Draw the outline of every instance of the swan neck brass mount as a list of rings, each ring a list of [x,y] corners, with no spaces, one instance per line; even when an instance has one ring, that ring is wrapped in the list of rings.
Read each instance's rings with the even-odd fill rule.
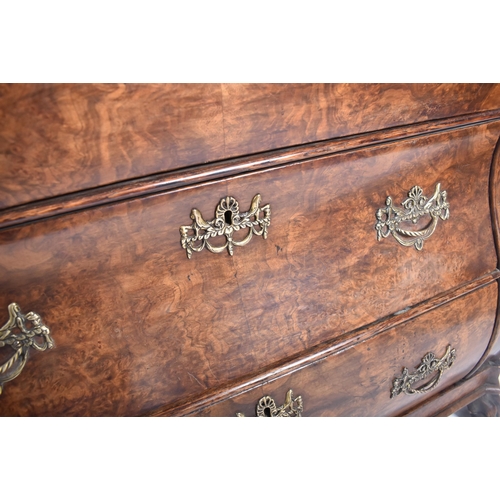
[[[249,212],[240,212],[238,203],[235,198],[228,196],[221,199],[215,210],[215,218],[209,222],[204,219],[200,211],[193,207],[191,213],[192,225],[180,227],[181,245],[186,251],[188,259],[192,257],[193,252],[200,252],[205,248],[214,253],[220,253],[226,249],[232,257],[235,246],[244,246],[249,243],[253,235],[261,236],[266,240],[271,220],[271,209],[269,204],[260,207],[261,195],[257,194],[253,197]],[[226,240],[225,244],[221,246],[214,245],[208,240],[217,236],[224,236]],[[234,239],[234,234],[244,228],[248,229],[247,235],[241,240]]]
[[[11,303],[8,307],[9,319],[5,325],[0,328],[0,350],[4,352],[4,349],[11,350],[11,356],[6,359],[0,366],[0,394],[2,394],[4,384],[16,378],[22,371],[28,359],[31,348],[41,352],[54,347],[54,343],[48,327],[44,325],[40,315],[34,312],[28,312],[25,316],[21,311],[19,306],[15,303]]]
[[[378,209],[376,213],[377,222],[375,226],[378,241],[391,235],[403,246],[414,246],[418,251],[422,250],[424,241],[434,233],[439,219],[446,220],[449,218],[449,204],[447,201],[447,192],[440,189],[440,182],[435,186],[435,191],[432,197],[428,199],[423,195],[423,191],[421,187],[415,186],[409,191],[407,199],[402,202],[403,208],[394,207],[391,196],[386,198],[386,207]],[[429,216],[431,220],[427,226],[420,230],[412,230],[400,227],[402,223],[411,223],[416,224],[423,216]]]

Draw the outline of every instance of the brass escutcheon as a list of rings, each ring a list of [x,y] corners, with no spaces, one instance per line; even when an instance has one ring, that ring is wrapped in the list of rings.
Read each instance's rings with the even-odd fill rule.
[[[378,241],[392,234],[399,243],[404,246],[414,246],[418,251],[422,250],[424,240],[428,239],[434,232],[439,219],[446,220],[449,218],[449,204],[447,201],[447,192],[440,190],[440,183],[437,183],[433,197],[428,199],[424,196],[422,188],[418,186],[414,186],[408,194],[408,198],[402,202],[403,209],[395,207],[390,196],[386,198],[386,208],[377,209],[376,216],[377,222],[375,226]],[[421,217],[428,215],[432,219],[427,226],[421,230],[407,230],[400,227],[400,223],[409,222],[416,224]]]
[[[240,213],[238,203],[235,198],[228,196],[221,199],[215,211],[215,219],[209,222],[205,221],[200,211],[195,208],[191,211],[191,218],[194,222],[189,226],[180,226],[181,246],[187,251],[187,257],[191,258],[193,251],[200,252],[206,247],[210,252],[219,253],[227,249],[229,254],[233,255],[234,246],[244,246],[249,243],[253,235],[261,236],[266,240],[271,216],[270,204],[260,207],[261,195],[257,193],[253,198],[249,212]],[[227,242],[222,246],[214,246],[207,240],[216,236],[225,236]],[[244,239],[240,240],[233,239],[234,233],[248,227],[248,232]]]
[[[25,365],[29,356],[30,348],[40,351],[53,348],[54,344],[49,328],[43,324],[41,317],[36,313],[30,312],[25,315],[22,314],[19,306],[15,303],[11,303],[8,307],[9,315],[9,320],[0,330],[0,348],[9,347],[15,351],[6,362],[0,365],[0,395],[3,391],[3,385],[19,376]],[[36,337],[42,337],[42,343],[37,343]],[[31,327],[27,327],[26,322],[31,322]]]
[[[287,392],[283,406],[277,407],[273,398],[269,396],[265,396],[260,399],[256,407],[256,417],[300,417],[303,410],[302,396],[299,396],[294,399],[292,390],[291,389]],[[245,415],[241,413],[237,413],[237,417],[244,417]]]
[[[456,358],[456,350],[451,348],[449,344],[445,354],[441,359],[436,359],[435,353],[427,353],[422,359],[420,364],[413,373],[409,373],[408,369],[404,368],[401,376],[394,379],[390,397],[392,398],[402,393],[409,394],[422,394],[428,392],[437,386],[442,376],[444,371],[452,366]],[[426,384],[418,388],[411,387],[412,385],[426,378],[434,372],[438,372],[436,377]]]

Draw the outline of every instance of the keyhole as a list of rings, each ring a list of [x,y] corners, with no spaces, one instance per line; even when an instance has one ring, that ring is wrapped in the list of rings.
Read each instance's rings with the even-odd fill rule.
[[[269,407],[267,407],[264,409],[264,413],[266,417],[271,417],[271,411]]]
[[[230,210],[226,210],[224,214],[224,219],[227,225],[231,225],[232,223],[232,213]]]

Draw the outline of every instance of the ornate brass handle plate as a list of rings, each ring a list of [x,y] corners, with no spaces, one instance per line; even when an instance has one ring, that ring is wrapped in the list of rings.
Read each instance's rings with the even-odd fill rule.
[[[287,393],[285,399],[285,403],[278,408],[273,398],[269,396],[265,396],[260,399],[256,407],[256,413],[257,417],[300,417],[303,410],[302,396],[298,396],[294,400],[291,388]],[[237,413],[237,417],[244,417],[245,415],[241,413]]]
[[[434,194],[429,200],[424,196],[422,188],[418,186],[414,186],[408,194],[408,198],[401,203],[404,208],[398,208],[394,206],[390,195],[386,200],[386,208],[377,209],[376,216],[377,222],[375,226],[378,241],[392,234],[399,243],[404,246],[414,246],[418,251],[422,250],[424,240],[428,239],[435,231],[439,218],[446,221],[449,217],[449,204],[447,201],[447,192],[440,190],[440,183],[437,183]],[[399,226],[402,223],[411,221],[415,225],[421,218],[428,215],[432,219],[424,229],[415,231],[403,229]]]
[[[437,386],[445,370],[451,367],[456,358],[456,350],[451,348],[449,344],[445,354],[441,359],[437,359],[433,353],[429,353],[424,356],[420,364],[413,373],[409,373],[408,369],[404,367],[401,377],[395,378],[393,382],[393,386],[390,397],[392,398],[402,393],[409,394],[420,394],[428,392]],[[422,380],[437,371],[437,376],[426,384],[418,388],[411,387],[416,383]]]
[[[205,221],[198,209],[192,209],[191,218],[194,222],[189,226],[180,226],[181,246],[187,251],[187,257],[191,258],[193,251],[200,252],[206,247],[210,252],[219,253],[227,249],[230,255],[233,255],[233,246],[245,246],[251,239],[253,234],[267,238],[271,215],[270,204],[260,207],[261,195],[257,193],[253,198],[249,212],[240,213],[238,202],[232,197],[227,196],[221,199],[215,211],[215,219],[209,222]],[[216,236],[225,236],[227,242],[222,246],[214,246],[207,240]],[[233,240],[234,233],[248,227],[248,232],[243,240]]]
[[[25,315],[22,314],[19,306],[15,303],[11,303],[8,307],[9,315],[9,320],[0,330],[0,348],[9,347],[15,351],[4,363],[0,365],[0,394],[2,393],[4,384],[16,378],[22,371],[28,359],[30,348],[40,351],[53,348],[54,344],[48,327],[44,325],[40,316],[36,313],[30,312]],[[36,342],[36,337],[42,337],[41,343]],[[27,327],[27,322],[31,322],[31,327]]]

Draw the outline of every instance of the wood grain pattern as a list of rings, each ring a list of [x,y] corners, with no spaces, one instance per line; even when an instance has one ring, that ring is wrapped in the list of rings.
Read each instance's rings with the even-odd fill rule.
[[[493,233],[495,245],[497,251],[498,261],[497,268],[500,268],[500,138],[496,145],[493,156],[490,174],[490,187],[489,191],[492,222]]]
[[[308,162],[259,174],[250,174],[233,180],[229,193],[238,199],[248,192],[259,192],[272,203],[274,225],[262,253],[238,252],[233,259],[240,285],[239,290],[244,302],[253,305],[246,312],[253,335],[260,337],[266,346],[261,353],[276,351],[290,356],[294,342],[305,348],[331,337],[333,332],[344,333],[393,313],[488,272],[496,267],[496,256],[492,240],[487,191],[489,168],[493,148],[500,130],[496,124],[470,130],[436,135]],[[377,243],[373,226],[376,208],[383,207],[388,195],[401,202],[411,187],[418,185],[430,194],[438,181],[448,193],[452,216],[441,224],[422,252],[403,247],[391,238]],[[254,348],[254,357],[260,352]]]
[[[490,179],[490,201],[492,221],[493,232],[497,255],[497,268],[500,268],[500,138],[496,145],[492,163]],[[500,296],[497,308],[497,320],[495,324],[494,332],[486,356],[497,357],[500,355]]]
[[[73,85],[2,84],[0,90],[0,209],[179,168],[279,148],[449,117],[500,109],[500,84],[361,84],[349,85],[343,84],[177,85]]]
[[[180,166],[211,161],[225,157],[222,116],[222,97],[220,85],[179,84],[161,85],[82,85],[68,84],[46,85],[3,85],[0,91],[0,208],[16,205],[176,168]]]
[[[237,411],[247,416],[255,416],[256,404],[262,396],[269,395],[280,405],[290,387],[296,396],[301,395],[304,406],[303,416],[393,416],[401,413],[427,398],[427,394],[406,395],[402,394],[390,399],[393,380],[401,375],[402,367],[406,367],[411,371],[419,364],[426,353],[432,352],[441,358],[449,344],[456,349],[457,357],[452,367],[445,371],[435,391],[441,391],[464,377],[479,359],[487,345],[495,317],[494,307],[497,297],[497,286],[494,284],[459,299],[376,337],[367,342],[361,343],[336,356],[329,357],[289,376],[281,378],[227,401],[202,410],[195,416],[235,416]]]
[[[500,140],[498,139],[494,152],[490,172],[489,195],[491,217],[493,234],[493,238],[495,245],[497,257],[497,269],[500,269],[500,175]],[[500,294],[497,305],[497,318],[488,347],[476,366],[468,376],[473,377],[483,366],[487,362],[488,358],[494,357],[500,355]]]
[[[367,341],[391,329],[395,329],[409,321],[467,295],[486,286],[493,284],[500,278],[500,271],[496,270],[482,277],[435,296],[414,306],[359,328],[339,337],[324,342],[310,349],[304,350],[296,356],[285,359],[257,371],[225,385],[209,390],[197,397],[183,399],[174,404],[162,406],[148,414],[152,416],[184,416],[199,412],[205,408],[227,400],[241,393],[249,391],[281,377],[287,376],[304,369],[316,363]],[[480,386],[487,379],[479,378],[479,374],[474,379],[474,389]],[[453,398],[447,398],[441,407],[445,407]],[[482,369],[479,373],[483,373],[485,364]]]
[[[396,126],[487,110],[500,108],[500,86],[493,84],[488,85],[478,84],[320,84],[251,84],[247,85],[222,85],[223,94],[226,154],[229,156],[271,149]]]
[[[125,200],[218,179],[244,173],[263,170],[272,167],[374,145],[396,140],[406,139],[439,131],[475,126],[498,120],[500,116],[500,111],[497,110],[406,126],[345,138],[304,145],[293,148],[287,148],[241,158],[212,163],[208,165],[181,169],[161,174],[157,174],[130,181],[126,181],[23,205],[0,211],[0,229],[20,224],[96,206]]]
[[[34,357],[21,376],[4,389],[1,412],[5,415],[136,415],[201,394],[350,331],[490,272],[496,265],[486,194],[492,152],[500,131],[500,124],[494,123],[374,147],[251,174],[75,213],[0,232],[0,311],[15,299],[24,310],[35,309],[52,329],[56,348],[50,355]],[[235,195],[243,210],[258,191],[272,207],[273,217],[268,240],[254,239],[248,247],[238,248],[233,257],[202,252],[189,261],[179,244],[179,226],[188,223],[191,210],[195,206],[210,219],[221,196]],[[453,217],[440,225],[421,253],[388,240],[377,243],[374,230],[375,212],[390,194],[403,196],[416,183],[431,191],[437,181],[447,189]]]

